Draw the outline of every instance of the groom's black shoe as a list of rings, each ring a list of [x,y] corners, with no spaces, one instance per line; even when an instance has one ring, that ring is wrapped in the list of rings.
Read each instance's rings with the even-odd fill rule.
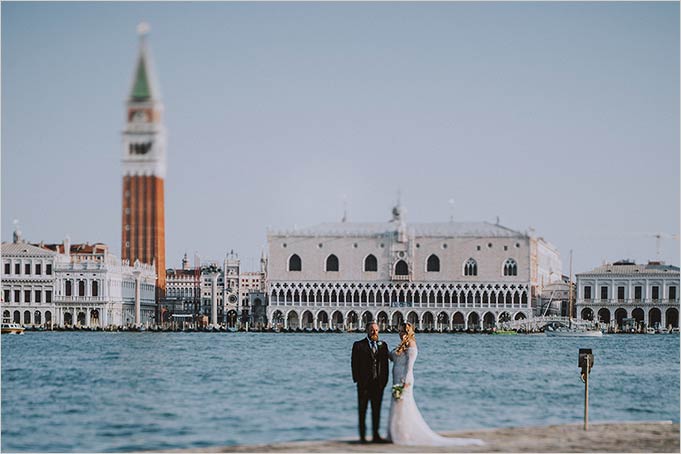
[[[366,444],[368,443],[366,439],[367,438],[361,437],[359,441],[360,444]]]
[[[388,440],[384,439],[379,436],[375,436],[372,441],[373,443],[377,443],[381,444],[390,443]]]

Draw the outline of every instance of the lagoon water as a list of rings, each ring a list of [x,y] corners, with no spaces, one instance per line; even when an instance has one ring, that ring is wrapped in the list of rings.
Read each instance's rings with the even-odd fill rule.
[[[2,452],[135,451],[350,437],[357,436],[356,395],[350,372],[350,347],[362,334],[165,333],[27,332],[22,336],[2,335]],[[592,348],[596,359],[590,381],[590,421],[624,421],[679,420],[679,335],[611,335],[596,339],[549,338],[542,336],[500,336],[453,334],[418,334],[419,356],[415,367],[415,397],[424,417],[435,431],[571,423],[583,420],[583,387],[577,366],[578,348]],[[386,390],[382,412],[383,435],[387,424],[390,390]],[[392,348],[398,341],[395,333],[381,336]]]

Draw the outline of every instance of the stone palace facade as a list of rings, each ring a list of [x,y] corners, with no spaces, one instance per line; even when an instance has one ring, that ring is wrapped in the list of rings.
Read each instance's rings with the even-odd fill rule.
[[[154,322],[156,273],[153,266],[137,262],[132,266],[109,253],[106,244],[71,244],[68,238],[58,244],[28,244],[17,229],[12,243],[2,243],[2,308],[3,322],[13,322],[28,326],[73,326],[105,328],[110,325],[120,326],[128,324],[149,324]]]
[[[486,222],[470,223],[453,222],[406,224],[402,209],[399,205],[394,208],[391,221],[380,223],[352,223],[346,222],[323,224],[307,229],[268,232],[267,292],[269,299],[267,318],[273,328],[334,329],[356,329],[375,319],[383,329],[408,320],[419,329],[484,329],[493,327],[500,321],[527,318],[532,315],[532,299],[540,293],[542,286],[561,281],[562,271],[560,257],[556,249],[543,239]]]
[[[588,272],[576,274],[578,294],[576,305],[578,317],[582,319],[594,320],[623,329],[625,319],[634,320],[636,324],[650,327],[679,328],[679,290],[680,274],[679,267],[652,261],[646,264],[637,264],[631,261],[620,261],[610,264],[605,264]]]

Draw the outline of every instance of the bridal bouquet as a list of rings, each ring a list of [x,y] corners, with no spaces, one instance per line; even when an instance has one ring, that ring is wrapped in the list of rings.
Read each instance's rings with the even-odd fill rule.
[[[394,385],[392,388],[392,395],[395,400],[399,400],[402,398],[402,394],[404,389],[404,384],[397,384],[399,385]]]

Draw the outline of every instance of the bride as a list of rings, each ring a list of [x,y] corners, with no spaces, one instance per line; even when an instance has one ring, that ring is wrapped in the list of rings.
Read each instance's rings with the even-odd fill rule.
[[[418,352],[413,327],[410,323],[406,323],[401,326],[399,333],[401,341],[397,348],[390,352],[389,356],[393,363],[393,385],[403,385],[402,395],[396,398],[394,392],[391,401],[389,417],[388,436],[392,443],[400,445],[445,446],[484,445],[483,441],[476,439],[455,438],[443,437],[431,430],[421,415],[416,405],[413,394],[414,382],[413,367]]]

